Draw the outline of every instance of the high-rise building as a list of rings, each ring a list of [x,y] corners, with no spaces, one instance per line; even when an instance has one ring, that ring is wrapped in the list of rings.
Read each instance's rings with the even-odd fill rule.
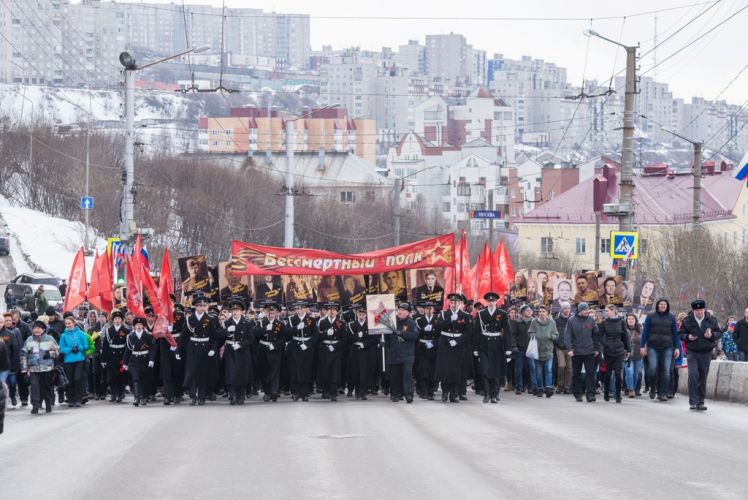
[[[451,34],[426,35],[426,72],[433,77],[439,77],[449,84],[453,84],[459,81],[463,82],[472,75],[472,60],[469,60],[467,39],[461,34]]]
[[[336,57],[330,63],[322,65],[320,69],[320,104],[327,106],[337,105],[348,110],[351,117],[355,119],[364,118],[374,118],[376,114],[376,78],[378,74],[378,66],[372,61],[362,56],[356,51],[351,51]]]

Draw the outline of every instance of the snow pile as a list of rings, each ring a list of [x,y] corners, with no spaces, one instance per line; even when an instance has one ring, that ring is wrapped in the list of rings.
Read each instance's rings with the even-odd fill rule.
[[[81,222],[52,217],[32,209],[9,206],[8,201],[3,198],[0,202],[0,213],[6,225],[8,232],[14,240],[11,244],[11,254],[17,273],[34,271],[48,273],[57,277],[67,279],[76,253],[84,243],[85,225]],[[89,229],[90,240],[94,242],[93,247],[101,252],[106,249],[106,240],[97,238],[93,229]],[[86,270],[90,277],[94,256],[86,257]]]

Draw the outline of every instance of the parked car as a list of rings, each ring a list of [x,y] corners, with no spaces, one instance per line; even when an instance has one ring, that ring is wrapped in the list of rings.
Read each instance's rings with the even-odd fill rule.
[[[40,285],[44,285],[45,295],[51,306],[55,307],[59,304],[61,306],[63,300],[58,288],[61,283],[61,280],[49,274],[43,273],[30,273],[19,275],[8,283],[7,286],[13,293],[16,299],[17,306],[27,310],[26,304],[29,296],[34,294]]]
[[[0,254],[8,256],[10,252],[10,238],[7,233],[0,233]]]

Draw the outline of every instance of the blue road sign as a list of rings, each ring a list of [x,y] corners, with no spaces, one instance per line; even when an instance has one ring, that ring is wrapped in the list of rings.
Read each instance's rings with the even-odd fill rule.
[[[81,199],[80,204],[80,208],[84,210],[90,210],[94,208],[94,197],[90,196],[82,196]]]
[[[471,218],[476,219],[501,219],[501,210],[476,210],[471,212]]]

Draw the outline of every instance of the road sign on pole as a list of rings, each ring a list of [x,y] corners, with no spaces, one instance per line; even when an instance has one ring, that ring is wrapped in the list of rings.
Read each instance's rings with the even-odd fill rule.
[[[638,249],[639,243],[638,232],[618,231],[611,231],[611,237],[610,254],[613,259],[621,260],[622,259],[629,260],[638,259]]]
[[[476,219],[501,219],[501,210],[475,210],[471,212],[471,218]]]
[[[81,199],[80,204],[80,208],[84,210],[90,210],[94,208],[94,197],[90,196],[82,196]]]

